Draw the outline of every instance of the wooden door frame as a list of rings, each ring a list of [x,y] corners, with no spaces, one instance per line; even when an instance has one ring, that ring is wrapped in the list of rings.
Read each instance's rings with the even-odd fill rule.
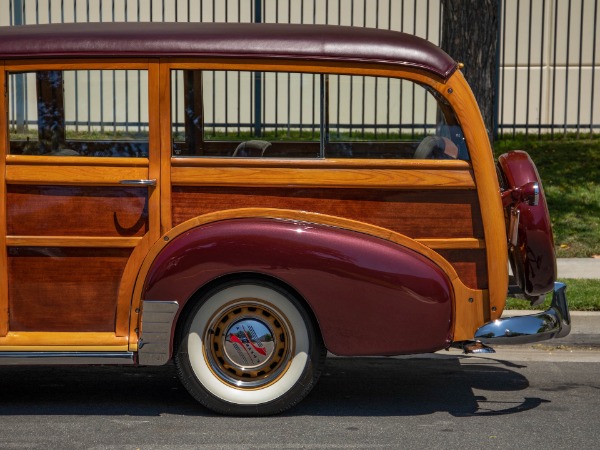
[[[122,59],[76,60],[69,62],[50,60],[38,60],[0,61],[0,86],[6,87],[7,73],[11,71],[20,72],[41,70],[145,70],[148,75],[148,87],[149,153],[148,159],[76,157],[25,157],[9,154],[7,89],[0,99],[0,132],[4,140],[0,148],[0,170],[3,176],[0,186],[0,275],[0,350],[39,350],[84,351],[129,350],[129,328],[133,289],[140,266],[149,248],[161,236],[161,185],[160,181],[161,169],[159,114],[159,59],[137,59],[126,61]],[[7,255],[8,245],[62,245],[80,247],[126,247],[133,248],[122,275],[118,293],[115,329],[114,333],[98,332],[10,332],[8,309],[9,303]],[[116,185],[120,179],[135,178],[150,178],[158,181],[156,186],[148,188],[149,231],[144,237],[132,238],[96,238],[81,236],[31,237],[7,236],[6,197],[8,183],[24,183],[48,181],[40,178],[40,174],[48,176],[57,164],[64,169],[51,177],[52,184],[63,185],[75,185],[84,184],[89,186]],[[72,173],[82,166],[96,174],[86,183],[85,176],[72,178]]]

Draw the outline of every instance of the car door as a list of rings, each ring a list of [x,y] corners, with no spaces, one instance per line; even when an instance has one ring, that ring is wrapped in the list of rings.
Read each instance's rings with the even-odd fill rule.
[[[1,192],[5,205],[0,220],[3,247],[0,279],[4,280],[0,297],[0,345],[3,350],[119,351],[129,349],[131,296],[136,275],[145,252],[160,234],[160,196],[157,112],[158,64],[143,60],[124,63],[107,61],[39,62],[31,61],[6,61],[1,79],[6,88],[2,102],[4,138],[0,144],[4,169]]]

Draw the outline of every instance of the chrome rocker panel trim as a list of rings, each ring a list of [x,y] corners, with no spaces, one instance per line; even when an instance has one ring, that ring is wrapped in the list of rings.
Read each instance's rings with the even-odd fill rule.
[[[127,365],[134,364],[134,352],[58,352],[48,351],[40,352],[8,351],[6,352],[0,352],[0,365]]]
[[[560,338],[569,335],[571,328],[571,322],[566,295],[566,287],[564,283],[556,282],[554,286],[553,298],[549,309],[537,314],[522,316],[502,318],[486,324],[479,328],[475,334],[475,339],[483,344],[514,345],[538,342],[544,340]]]
[[[157,301],[146,300],[142,301],[141,333],[138,345],[138,361],[139,365],[163,365],[168,362],[170,355],[171,334],[174,318],[179,308],[178,302],[174,301]]]

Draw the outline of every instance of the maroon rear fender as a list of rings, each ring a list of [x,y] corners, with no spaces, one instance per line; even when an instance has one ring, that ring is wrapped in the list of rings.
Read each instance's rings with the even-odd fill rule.
[[[257,219],[233,219],[210,223],[188,231],[175,238],[156,258],[148,275],[143,300],[177,300],[182,307],[204,285],[225,275],[254,273],[272,277],[294,289],[307,303],[317,319],[326,346],[333,353],[343,355],[387,355],[435,351],[448,346],[451,341],[452,309],[452,287],[445,273],[433,262],[416,252],[400,245],[362,233],[322,225],[284,220]]]
[[[497,159],[504,179],[506,192],[502,195],[509,200],[505,202],[507,209],[507,217],[510,217],[510,209],[515,208],[519,213],[518,234],[515,245],[510,246],[510,261],[516,280],[520,287],[527,296],[534,299],[553,290],[557,272],[553,236],[549,214],[540,178],[535,166],[527,153],[522,151],[514,151],[502,155]],[[534,183],[538,184],[539,189],[537,203],[530,198],[533,194],[528,192]]]

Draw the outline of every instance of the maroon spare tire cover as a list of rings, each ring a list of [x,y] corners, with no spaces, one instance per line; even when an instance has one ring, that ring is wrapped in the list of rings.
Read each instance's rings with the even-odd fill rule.
[[[513,151],[502,155],[497,159],[504,179],[505,189],[514,189],[519,188],[531,182],[537,182],[539,186],[539,201],[537,205],[531,205],[527,202],[516,202],[507,208],[516,207],[520,213],[518,229],[518,238],[516,247],[510,246],[510,258],[512,269],[518,285],[528,297],[536,297],[550,292],[553,288],[557,273],[553,236],[549,214],[540,178],[534,163],[526,152],[520,151]]]

